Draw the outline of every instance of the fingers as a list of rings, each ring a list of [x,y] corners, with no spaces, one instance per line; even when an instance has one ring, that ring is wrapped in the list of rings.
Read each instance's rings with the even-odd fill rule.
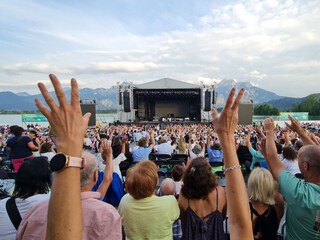
[[[243,88],[242,87],[238,94],[231,108],[234,110],[236,110],[238,107],[240,103],[240,101],[244,93],[245,89]]]
[[[77,82],[73,77],[71,80],[71,100],[70,104],[71,104],[73,108],[76,107],[80,108],[80,97],[79,90]]]
[[[211,111],[212,121],[214,122],[218,117],[218,113],[216,109],[214,107]]]
[[[51,112],[45,107],[39,99],[35,99],[35,103],[40,112],[48,119],[50,118],[50,116]]]
[[[54,100],[47,89],[44,84],[40,82],[39,84],[38,82],[38,87],[40,91],[46,102],[50,108],[52,112],[56,112],[58,111],[58,107]]]
[[[64,108],[68,105],[67,99],[63,89],[59,81],[55,75],[54,74],[50,74],[49,76],[53,86],[55,90],[56,95],[61,107]]]
[[[285,122],[286,127],[289,129],[291,129],[291,125],[289,123]]]
[[[224,108],[229,108],[231,107],[233,103],[233,99],[235,94],[235,88],[232,88],[229,94]]]
[[[84,116],[83,114],[83,120],[85,124],[85,127],[88,128],[88,125],[91,115],[90,111],[88,114],[87,112]]]

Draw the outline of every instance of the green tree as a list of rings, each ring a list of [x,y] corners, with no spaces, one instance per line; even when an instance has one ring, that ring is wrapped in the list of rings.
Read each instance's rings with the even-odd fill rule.
[[[279,115],[279,110],[271,105],[267,104],[262,104],[260,105],[256,105],[254,108],[254,114],[257,115]]]
[[[296,112],[309,112],[309,115],[314,116],[319,116],[320,114],[320,101],[319,97],[316,96],[318,95],[310,95],[304,100],[299,103],[294,105],[291,110],[291,111]]]

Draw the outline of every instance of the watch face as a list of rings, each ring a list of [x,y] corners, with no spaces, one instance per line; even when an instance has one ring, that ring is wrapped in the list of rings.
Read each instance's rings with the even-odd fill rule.
[[[58,171],[64,168],[66,163],[66,156],[63,154],[57,154],[51,159],[50,163],[50,167],[51,171]]]

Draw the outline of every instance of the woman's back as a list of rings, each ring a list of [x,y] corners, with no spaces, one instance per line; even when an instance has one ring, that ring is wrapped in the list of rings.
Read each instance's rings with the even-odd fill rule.
[[[277,231],[279,226],[277,214],[276,210],[274,206],[266,205],[263,207],[250,203],[251,217],[253,226],[253,230],[254,238],[258,240],[276,240],[277,238]]]
[[[213,191],[209,193],[207,199],[187,199],[182,195],[180,195],[179,203],[181,210],[181,217],[183,233],[183,239],[194,239],[192,240],[201,239],[224,239],[223,220],[225,216],[226,206],[226,198],[225,193],[222,187],[217,186]]]

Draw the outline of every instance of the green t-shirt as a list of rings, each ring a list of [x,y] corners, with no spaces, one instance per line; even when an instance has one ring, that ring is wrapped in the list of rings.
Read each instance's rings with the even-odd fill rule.
[[[118,210],[122,218],[122,222],[126,233],[127,239],[142,240],[148,239],[171,240],[173,239],[172,228],[173,223],[179,216],[180,212],[176,198],[173,196],[165,196],[159,197],[154,195],[143,199],[139,200],[134,199],[131,195],[127,194],[122,198]]]
[[[305,181],[297,178],[288,171],[282,171],[278,179],[279,187],[279,191],[283,196],[287,204],[286,221],[286,233],[285,240],[297,240],[320,239],[320,186]]]

